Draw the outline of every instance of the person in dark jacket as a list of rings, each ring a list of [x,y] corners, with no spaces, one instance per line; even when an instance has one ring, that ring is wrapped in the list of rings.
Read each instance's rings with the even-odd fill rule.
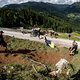
[[[74,55],[77,50],[78,46],[77,42],[74,40],[72,44],[72,47],[69,48],[70,52],[70,55]]]
[[[5,32],[1,31],[0,32],[0,45],[7,48],[7,44],[4,40],[3,33]]]

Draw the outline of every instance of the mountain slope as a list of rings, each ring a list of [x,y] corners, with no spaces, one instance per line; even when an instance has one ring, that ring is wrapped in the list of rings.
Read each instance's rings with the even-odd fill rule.
[[[3,7],[4,8],[11,9],[24,8],[25,9],[26,8],[30,8],[37,11],[43,11],[41,12],[45,11],[51,13],[57,13],[55,12],[60,13],[64,13],[62,14],[67,13],[72,13],[70,12],[76,13],[74,12],[79,13],[80,13],[80,2],[73,3],[72,5],[60,4],[54,4],[41,2],[26,2],[28,3],[14,4],[10,4]]]
[[[71,13],[80,13],[80,2],[77,2],[69,6],[65,9],[66,12]]]
[[[4,6],[3,8],[12,9],[26,8],[30,8],[39,12],[45,12],[49,13],[59,16],[61,16],[65,14],[63,13],[64,11],[69,5],[65,5],[55,4],[40,2],[26,2],[28,3],[16,4],[12,4]]]
[[[13,12],[14,10],[13,14],[14,16],[14,12],[16,14],[15,10],[17,10],[17,13],[20,14],[16,16],[18,20],[19,19],[18,21],[20,21],[21,18],[21,20],[26,26],[26,22],[28,24],[27,25],[29,24],[30,27],[33,22],[33,24],[37,23],[45,27],[53,26],[54,27],[55,25],[57,31],[57,26],[59,30],[64,32],[65,31],[67,30],[65,29],[70,30],[69,28],[71,27],[71,29],[80,30],[79,26],[80,24],[80,18],[77,18],[80,12],[79,13],[80,7],[79,5],[80,3],[75,3],[71,5],[65,5],[53,4],[49,3],[37,2],[26,2],[28,3],[16,4],[12,4],[4,6],[3,9],[9,9],[9,13],[11,9]],[[22,26],[21,25],[21,22],[18,22],[19,23],[18,26]],[[73,15],[77,15],[76,19],[75,17],[74,19]],[[29,15],[27,18],[27,13],[28,14],[30,14],[32,15]],[[28,12],[31,10],[32,10],[32,12]],[[47,20],[47,24],[45,23]],[[17,20],[15,19],[16,20],[15,23],[16,23]],[[28,20],[31,22],[27,22],[28,21]],[[29,9],[28,10],[28,11],[25,10]],[[23,13],[23,14],[20,13],[24,12]],[[29,18],[29,19],[25,19],[28,18]],[[17,24],[13,24],[15,25]],[[76,29],[75,28],[76,25]]]

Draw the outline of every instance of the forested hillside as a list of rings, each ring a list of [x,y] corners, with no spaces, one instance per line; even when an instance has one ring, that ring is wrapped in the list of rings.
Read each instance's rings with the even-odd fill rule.
[[[74,12],[75,10],[72,13],[71,10],[76,9],[72,7],[74,6],[74,4],[71,5],[57,5],[57,4],[43,3],[43,2],[28,2],[28,3],[22,3],[22,4],[10,4],[10,5],[7,5],[3,7],[0,9],[0,25],[1,27],[9,27],[12,28],[12,27],[22,27],[23,26],[25,28],[33,27],[33,25],[37,24],[39,27],[43,27],[43,28],[52,28],[53,30],[55,30],[55,31],[59,31],[59,32],[72,32],[72,31],[75,31],[78,30],[79,31],[80,30],[80,26],[79,25],[80,24],[80,18],[79,17],[76,17],[76,15],[78,16],[79,15],[79,12],[78,11]],[[75,6],[77,7],[77,6],[79,6],[79,5],[76,5],[76,4],[78,4],[78,3],[75,3]],[[80,9],[79,7],[78,9]],[[75,19],[74,17],[76,17]],[[70,8],[73,8],[73,9]],[[73,17],[74,14],[74,17]],[[76,26],[76,29],[75,26]]]
[[[50,15],[46,13],[41,12],[37,12],[30,9],[13,9],[15,10],[7,9],[1,9],[0,12],[0,26],[3,27],[11,27],[9,28],[14,27],[19,27],[24,26],[22,27],[27,28],[31,27],[36,24],[41,27],[47,28],[51,28],[57,31],[66,32],[64,31],[68,32],[71,32],[72,30],[72,26],[68,23],[62,19],[53,15]]]

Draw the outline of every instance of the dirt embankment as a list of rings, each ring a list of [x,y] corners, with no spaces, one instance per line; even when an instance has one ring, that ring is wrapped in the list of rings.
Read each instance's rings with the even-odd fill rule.
[[[5,52],[5,48],[0,48],[0,65],[11,64],[17,63],[18,64],[24,64],[28,62],[26,61],[24,61],[26,60],[22,58],[21,54],[14,53],[16,54],[7,53]],[[3,52],[4,52],[4,53],[3,54]]]
[[[68,54],[61,53],[59,52],[55,53],[49,52],[50,53],[46,53],[42,52],[44,53],[36,53],[38,54],[33,53],[32,52],[31,57],[35,60],[39,62],[41,62],[45,64],[55,64],[62,58],[64,58],[70,62],[72,60],[73,56],[71,56]]]
[[[34,52],[34,51],[29,53],[25,53],[26,56],[27,55],[32,59],[36,61],[40,62],[44,64],[55,64],[62,58],[64,58],[68,60],[69,61],[71,61],[73,57],[71,56],[69,56],[68,52],[63,53],[62,51],[56,52]],[[10,54],[6,56],[6,53],[0,53],[0,65],[9,64],[15,63],[22,64],[27,64],[27,60],[24,58],[23,58],[21,53],[16,53],[12,54],[8,53]],[[4,51],[6,49],[1,48],[3,49],[0,49],[0,51]],[[15,54],[16,54],[16,55],[15,56]],[[24,54],[23,54],[23,55],[24,55]]]

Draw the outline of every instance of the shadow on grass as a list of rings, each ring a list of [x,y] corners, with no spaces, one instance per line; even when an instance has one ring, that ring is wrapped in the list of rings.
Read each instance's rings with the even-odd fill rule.
[[[17,50],[9,50],[5,51],[7,50],[0,51],[0,53],[12,53],[10,54],[18,53],[25,54],[29,53],[33,51],[35,51],[35,50],[23,49],[19,49]]]
[[[35,50],[23,49],[19,49],[15,51],[14,49],[12,52],[13,53],[20,53],[24,54],[29,53],[33,51],[35,51]]]
[[[75,74],[70,77],[74,79],[72,80],[80,80],[80,70]]]

